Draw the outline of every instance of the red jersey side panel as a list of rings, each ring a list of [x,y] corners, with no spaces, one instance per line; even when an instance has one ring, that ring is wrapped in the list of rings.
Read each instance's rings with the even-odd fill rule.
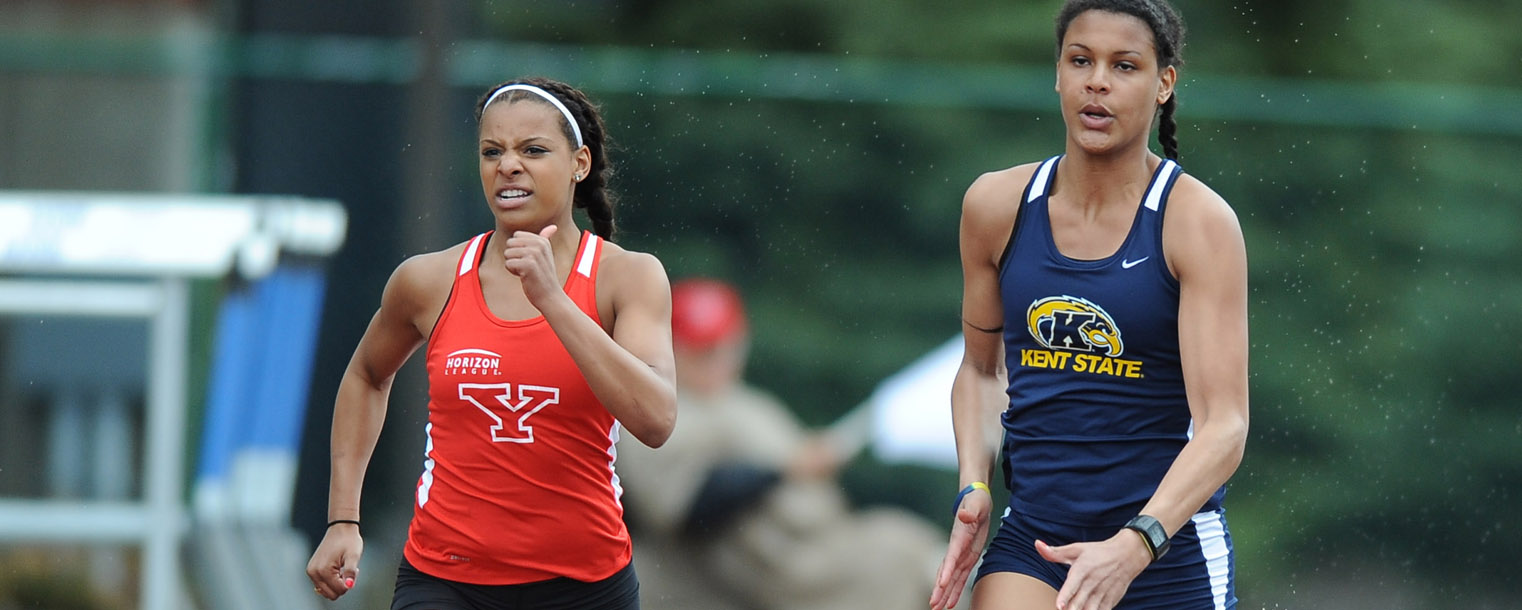
[[[550,326],[542,317],[507,322],[490,313],[482,294],[477,265],[489,233],[474,238],[462,256],[451,294],[427,347],[430,400],[424,465],[404,554],[413,567],[437,577],[474,584],[517,584],[564,577],[593,582],[610,576],[630,562],[631,546],[619,499],[621,490],[613,470],[618,423],[596,398]],[[601,238],[584,231],[572,273],[565,284],[565,291],[592,320],[598,320],[595,287]]]

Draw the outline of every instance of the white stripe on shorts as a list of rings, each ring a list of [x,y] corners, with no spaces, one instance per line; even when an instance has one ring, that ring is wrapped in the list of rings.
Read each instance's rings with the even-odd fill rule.
[[[1230,564],[1229,550],[1225,538],[1226,533],[1221,514],[1215,511],[1196,513],[1191,519],[1195,526],[1205,560],[1215,608],[1219,610],[1225,610],[1230,576],[1229,572]]]

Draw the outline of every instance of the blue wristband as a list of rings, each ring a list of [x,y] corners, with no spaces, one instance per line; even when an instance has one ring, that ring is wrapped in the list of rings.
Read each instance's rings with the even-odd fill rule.
[[[989,487],[984,482],[974,482],[960,490],[955,499],[952,512],[954,519],[965,497],[976,489],[980,489],[991,494]]]

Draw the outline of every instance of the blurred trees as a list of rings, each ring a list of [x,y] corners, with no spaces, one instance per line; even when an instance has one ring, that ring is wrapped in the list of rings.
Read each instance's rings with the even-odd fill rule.
[[[1338,577],[1374,564],[1407,576],[1430,575],[1430,599],[1452,600],[1469,589],[1515,590],[1516,576],[1503,566],[1522,565],[1522,526],[1509,506],[1522,491],[1522,417],[1516,407],[1522,285],[1522,247],[1511,232],[1522,223],[1522,177],[1510,167],[1522,152],[1522,133],[1447,134],[1419,124],[1403,128],[1202,118],[1191,111],[1188,85],[1181,94],[1183,164],[1234,203],[1247,234],[1251,264],[1253,430],[1247,458],[1233,485],[1232,509],[1246,594],[1280,600],[1297,580]],[[828,422],[866,397],[873,383],[958,330],[959,275],[955,233],[961,193],[978,173],[1044,157],[1062,147],[1060,118],[1052,111],[907,106],[868,100],[836,102],[780,101],[700,94],[677,97],[602,94],[612,129],[621,142],[624,242],[660,254],[674,276],[709,274],[739,282],[753,306],[757,329],[753,375],[817,423]],[[520,0],[484,0],[478,5],[485,33],[509,39],[741,54],[802,53],[1046,69],[1052,55],[1052,20],[1059,2],[955,4],[723,0],[549,3]],[[1517,3],[1347,0],[1179,4],[1191,28],[1184,78],[1277,77],[1281,88],[1328,82],[1423,84],[1451,88],[1456,99],[1498,93],[1515,97],[1522,82],[1522,6]]]

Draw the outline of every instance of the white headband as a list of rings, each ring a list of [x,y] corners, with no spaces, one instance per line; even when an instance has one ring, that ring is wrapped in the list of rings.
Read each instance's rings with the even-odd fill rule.
[[[584,146],[583,138],[577,122],[568,109],[558,98],[541,88],[527,84],[511,84],[502,87],[493,92],[482,106],[483,115],[486,108],[505,92],[516,90],[531,92],[550,102],[564,117],[571,127],[575,136],[575,142],[578,148]]]

